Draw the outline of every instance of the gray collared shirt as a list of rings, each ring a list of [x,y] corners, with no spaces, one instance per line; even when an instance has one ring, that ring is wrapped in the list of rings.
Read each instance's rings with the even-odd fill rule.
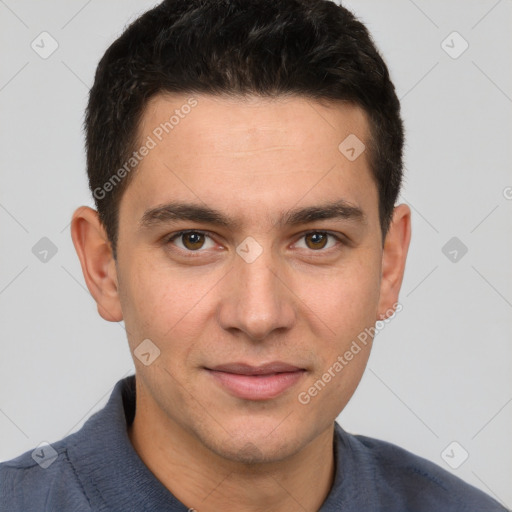
[[[106,406],[90,418],[79,431],[50,446],[30,451],[12,460],[0,464],[0,512],[64,512],[117,511],[186,512],[190,509],[180,502],[161,484],[140,459],[131,444],[127,434],[127,425],[133,421],[135,409],[135,376],[130,376],[117,383]],[[319,512],[456,512],[497,512],[506,510],[492,498],[432,463],[392,444],[367,437],[348,434],[336,423],[334,446],[336,469],[334,484]],[[201,504],[190,504],[199,512]]]

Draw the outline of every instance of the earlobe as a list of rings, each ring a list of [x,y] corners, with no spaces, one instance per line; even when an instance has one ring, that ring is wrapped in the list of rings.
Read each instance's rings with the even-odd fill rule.
[[[86,285],[97,304],[98,312],[105,320],[115,322],[121,321],[123,317],[118,292],[118,283],[115,262],[107,235],[96,211],[83,205],[74,212],[71,224],[71,234],[74,246],[79,258]]]
[[[399,300],[399,294],[404,274],[406,261],[411,235],[411,210],[407,205],[402,204],[394,208],[393,218],[384,243],[382,258],[380,296],[378,310],[378,319],[385,319],[391,315],[395,305]]]

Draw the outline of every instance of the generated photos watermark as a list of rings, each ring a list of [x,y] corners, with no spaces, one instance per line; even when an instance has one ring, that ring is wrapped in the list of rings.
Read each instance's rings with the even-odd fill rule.
[[[112,191],[149,153],[153,149],[186,117],[199,102],[196,98],[190,97],[179,109],[175,109],[174,114],[170,116],[168,120],[161,123],[152,130],[152,135],[148,135],[144,143],[140,146],[138,150],[133,152],[131,157],[126,160],[122,166],[100,187],[96,187],[93,192],[95,199],[100,200],[104,199],[108,193]]]
[[[349,348],[343,354],[338,356],[336,360],[322,375],[317,381],[305,391],[298,393],[298,400],[301,404],[306,405],[310,403],[312,399],[318,395],[336,376],[340,374],[345,367],[361,352],[362,346],[366,346],[373,338],[377,333],[382,331],[403,308],[402,304],[398,302],[384,314],[385,318],[376,322],[374,327],[368,327],[358,334],[357,339],[353,340]]]

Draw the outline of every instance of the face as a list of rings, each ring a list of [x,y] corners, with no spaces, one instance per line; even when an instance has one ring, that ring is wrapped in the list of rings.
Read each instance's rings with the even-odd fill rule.
[[[156,96],[149,103],[140,126],[140,143],[156,143],[141,160],[121,200],[116,277],[119,299],[132,353],[145,340],[151,340],[147,363],[160,353],[148,366],[134,356],[142,405],[168,428],[186,430],[206,448],[230,460],[281,460],[301,449],[329,428],[350,399],[363,373],[370,352],[371,338],[354,348],[354,340],[392,306],[397,297],[382,291],[383,249],[378,210],[378,195],[365,150],[354,160],[337,147],[350,135],[368,143],[368,124],[362,109],[346,103],[324,105],[304,98],[240,99],[200,95],[194,96]],[[174,116],[172,129],[162,130],[160,125]]]

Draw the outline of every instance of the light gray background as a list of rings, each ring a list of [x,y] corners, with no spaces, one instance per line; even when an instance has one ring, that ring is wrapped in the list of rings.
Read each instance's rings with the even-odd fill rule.
[[[511,0],[392,0],[354,0],[345,3],[367,24],[388,63],[400,97],[407,130],[406,179],[401,199],[413,210],[413,236],[401,297],[403,311],[378,335],[368,369],[357,392],[339,420],[347,430],[391,441],[439,464],[512,508],[512,382],[512,172],[512,143]],[[81,204],[93,205],[87,187],[81,126],[88,93],[99,58],[125,25],[156,2],[128,0],[50,1],[0,0],[0,131],[0,301],[1,323],[0,356],[0,460],[6,460],[45,441],[52,442],[79,428],[90,415],[104,405],[115,382],[134,371],[122,325],[102,321],[84,282],[68,229],[72,211]],[[48,31],[60,46],[48,59],[42,59],[30,46],[42,31]],[[469,48],[455,60],[440,45],[455,30],[469,43]],[[48,237],[59,251],[44,264],[31,251],[41,237]],[[469,249],[454,263],[441,250],[454,235]],[[453,440],[458,443],[447,460],[458,461],[466,449],[470,457],[457,469],[451,469],[440,455]],[[445,44],[452,53],[460,51],[463,41],[452,36]]]

